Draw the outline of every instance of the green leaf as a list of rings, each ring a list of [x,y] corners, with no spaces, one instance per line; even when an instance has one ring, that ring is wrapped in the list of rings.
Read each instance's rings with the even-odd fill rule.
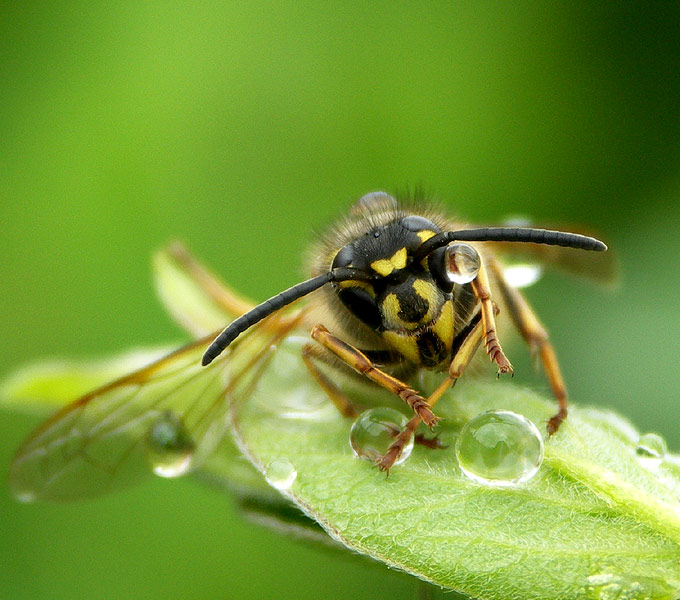
[[[263,474],[274,461],[288,460],[298,474],[290,488],[282,492],[346,546],[437,584],[484,599],[605,598],[677,598],[680,591],[680,480],[677,457],[668,455],[658,467],[649,466],[636,455],[637,433],[625,420],[607,411],[573,408],[558,434],[546,442],[545,461],[536,477],[521,485],[503,488],[485,486],[468,480],[459,470],[452,446],[462,424],[482,411],[500,407],[525,415],[542,430],[554,410],[554,403],[510,383],[464,381],[436,407],[444,420],[440,435],[450,448],[433,450],[417,446],[406,463],[392,469],[388,478],[367,462],[355,458],[348,443],[350,422],[336,415],[306,372],[299,358],[300,341],[292,339],[280,348],[252,398],[233,413],[238,444]],[[362,397],[363,402],[392,403],[390,398],[369,388],[372,398]]]

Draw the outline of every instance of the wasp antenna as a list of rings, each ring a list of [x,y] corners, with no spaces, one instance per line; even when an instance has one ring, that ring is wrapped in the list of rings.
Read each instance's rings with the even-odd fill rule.
[[[417,252],[416,259],[421,259],[436,249],[453,241],[502,242],[519,242],[561,246],[592,251],[606,251],[607,247],[603,242],[591,237],[573,233],[533,228],[491,227],[447,232],[443,232],[434,236],[422,244]]]
[[[573,233],[542,229],[530,228],[496,227],[492,228],[486,228],[466,230],[451,233],[453,240],[470,241],[525,242],[560,246],[593,251],[604,251],[608,248],[603,242],[591,237]]]
[[[202,365],[205,366],[209,364],[227,348],[239,335],[269,315],[331,282],[350,280],[366,280],[370,277],[364,272],[357,269],[347,268],[338,268],[297,284],[268,299],[236,319],[219,334],[207,349],[202,358]]]

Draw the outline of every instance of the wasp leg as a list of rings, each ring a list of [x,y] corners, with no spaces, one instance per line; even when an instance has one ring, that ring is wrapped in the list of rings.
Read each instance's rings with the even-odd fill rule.
[[[520,291],[508,284],[505,280],[500,265],[494,261],[490,265],[490,269],[498,284],[499,289],[508,308],[511,318],[529,347],[532,354],[539,357],[547,376],[554,395],[558,403],[558,412],[548,421],[547,430],[550,435],[554,434],[559,428],[561,423],[566,419],[568,402],[566,388],[554,350],[549,340],[548,333]]]
[[[312,375],[319,385],[328,396],[343,417],[354,418],[360,413],[351,401],[319,368],[315,361],[324,362],[324,354],[319,347],[310,343],[306,343],[302,349],[302,357],[305,364]]]
[[[457,350],[449,367],[448,374],[444,380],[426,400],[431,407],[436,404],[446,391],[454,386],[475,354],[484,336],[485,327],[481,311],[467,329],[463,332],[464,336]],[[404,448],[409,442],[420,423],[420,419],[417,414],[410,420],[402,431],[397,435],[385,454],[377,463],[381,471],[389,471],[401,454]]]
[[[318,324],[312,329],[311,337],[333,353],[345,363],[374,382],[398,396],[431,428],[435,426],[439,419],[431,410],[426,400],[413,389],[400,380],[388,374],[376,367],[366,354],[333,335],[322,325]]]
[[[503,351],[497,336],[495,321],[494,317],[496,310],[491,299],[490,287],[488,278],[485,267],[482,263],[477,276],[471,283],[473,290],[481,305],[482,322],[484,323],[484,343],[486,351],[491,361],[496,363],[498,367],[498,373],[513,373],[512,366]]]
[[[252,302],[241,297],[223,283],[197,260],[181,242],[174,242],[168,246],[168,252],[190,279],[209,297],[220,307],[235,318],[248,312],[256,305]]]

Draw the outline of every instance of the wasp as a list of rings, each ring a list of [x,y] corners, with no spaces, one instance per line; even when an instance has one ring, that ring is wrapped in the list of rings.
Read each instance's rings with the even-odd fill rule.
[[[466,227],[448,218],[442,211],[418,202],[399,202],[385,191],[364,195],[345,216],[312,245],[308,261],[310,277],[255,306],[223,286],[181,247],[175,247],[174,255],[188,277],[234,320],[218,334],[210,334],[137,371],[89,393],[57,413],[31,435],[17,453],[9,474],[16,495],[25,499],[40,498],[60,499],[97,493],[128,480],[136,470],[122,467],[138,460],[140,446],[173,458],[156,473],[176,477],[200,465],[214,450],[228,427],[230,404],[252,392],[275,346],[293,331],[306,330],[310,336],[302,351],[303,363],[343,416],[355,417],[359,409],[336,382],[333,373],[343,371],[388,390],[407,404],[413,415],[376,465],[388,472],[422,423],[433,430],[438,421],[434,406],[459,379],[481,347],[500,375],[514,371],[500,343],[496,319],[500,311],[505,311],[543,367],[559,409],[547,422],[547,434],[555,434],[567,416],[567,391],[549,335],[521,293],[507,282],[493,246],[527,244],[603,252],[606,244],[586,235],[526,227]],[[427,395],[413,383],[422,369],[441,373],[441,382]],[[306,296],[309,302],[293,313],[284,309]],[[436,443],[421,437],[423,443],[436,447]]]

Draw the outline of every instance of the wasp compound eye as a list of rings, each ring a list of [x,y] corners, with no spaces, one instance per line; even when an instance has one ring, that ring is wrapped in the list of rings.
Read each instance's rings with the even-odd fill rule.
[[[444,271],[447,277],[452,283],[461,284],[469,283],[476,278],[481,265],[481,261],[478,253],[471,245],[460,243],[455,243],[447,246],[443,254],[444,266]]]
[[[426,231],[438,232],[441,230],[431,221],[424,217],[416,215],[409,215],[400,220],[400,224],[406,229],[413,232]]]
[[[351,245],[346,245],[338,251],[333,261],[332,265],[332,269],[349,266],[352,262],[354,258],[354,250]]]

